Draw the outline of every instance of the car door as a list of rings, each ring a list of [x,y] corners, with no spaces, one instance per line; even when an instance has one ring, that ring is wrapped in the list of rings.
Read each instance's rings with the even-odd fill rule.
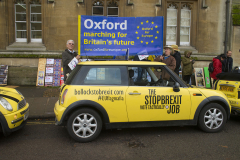
[[[69,92],[74,94],[71,98],[73,102],[83,100],[92,101],[98,104],[103,107],[103,108],[107,113],[109,117],[110,122],[128,122],[128,118],[127,116],[125,96],[127,88],[128,80],[126,74],[128,69],[124,66],[98,66],[94,65],[92,66],[83,66],[79,72],[71,83],[75,84]]]
[[[136,82],[141,78],[137,78],[139,72],[135,70],[135,74],[132,79],[135,79],[135,84],[127,89],[126,94],[126,100],[128,116],[130,122],[151,121],[159,121],[182,120],[189,120],[191,105],[191,101],[189,92],[187,88],[180,87],[180,89],[177,93],[173,91],[173,85],[177,80],[170,74],[169,74],[168,70],[163,67],[159,70],[159,78],[157,77],[158,73],[152,74],[157,70],[141,67],[135,67],[139,68],[147,70],[147,73],[139,76],[144,77],[151,76],[150,81],[148,78],[148,84],[145,79],[145,86],[142,79],[141,82]],[[156,83],[151,81],[157,78],[159,81],[156,87],[151,85],[156,85]]]

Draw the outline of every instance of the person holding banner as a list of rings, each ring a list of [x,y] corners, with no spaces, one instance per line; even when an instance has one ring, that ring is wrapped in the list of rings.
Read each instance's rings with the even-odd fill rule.
[[[74,41],[72,40],[68,40],[66,45],[67,49],[63,52],[62,53],[63,70],[64,76],[64,82],[65,82],[67,78],[67,74],[70,74],[72,70],[71,69],[68,64],[75,58],[79,61],[78,62],[80,61],[80,55],[79,55],[73,50],[74,46]]]

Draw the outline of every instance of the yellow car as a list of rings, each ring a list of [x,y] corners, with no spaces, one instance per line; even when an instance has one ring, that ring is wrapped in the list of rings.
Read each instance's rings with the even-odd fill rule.
[[[10,133],[15,131],[23,127],[26,123],[29,113],[29,105],[24,98],[22,94],[18,91],[14,89],[5,87],[0,87],[0,128],[5,136],[9,135]]]
[[[147,127],[172,126],[179,126],[198,125],[203,131],[210,132],[217,132],[222,130],[227,120],[229,119],[231,110],[229,101],[225,95],[221,92],[213,90],[188,87],[176,74],[163,63],[146,61],[90,61],[79,63],[70,75],[64,85],[61,86],[59,100],[55,105],[54,110],[56,118],[56,125],[66,125],[70,136],[77,141],[82,142],[88,142],[93,140],[98,137],[102,128],[109,129]]]
[[[237,70],[233,70],[232,72],[226,73],[222,73],[217,75],[217,76],[219,79],[219,80],[215,82],[215,89],[220,91],[224,93],[227,97],[231,105],[232,113],[240,113],[240,71],[238,71],[238,67],[237,66]]]

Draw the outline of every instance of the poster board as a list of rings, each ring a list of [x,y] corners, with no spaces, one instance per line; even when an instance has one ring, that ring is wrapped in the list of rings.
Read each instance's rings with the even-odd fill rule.
[[[45,80],[45,84],[43,85],[48,86],[52,86],[53,82],[53,71],[54,63],[54,59],[49,58],[45,61],[48,61],[46,63],[46,67]]]
[[[0,85],[7,85],[8,70],[8,65],[0,65]]]
[[[205,80],[206,88],[211,88],[211,84],[210,75],[209,74],[208,67],[204,67],[204,72]]]
[[[38,69],[37,78],[36,82],[36,86],[44,86],[45,73],[46,59],[47,58],[39,58]]]
[[[205,87],[205,81],[203,68],[195,68],[195,76],[196,86],[199,87]]]

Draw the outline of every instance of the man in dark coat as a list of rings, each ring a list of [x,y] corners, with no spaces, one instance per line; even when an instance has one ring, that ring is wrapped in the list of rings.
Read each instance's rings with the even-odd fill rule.
[[[70,68],[68,65],[72,60],[75,57],[79,62],[80,56],[81,55],[79,55],[73,50],[74,46],[74,41],[72,40],[68,40],[66,45],[67,49],[63,52],[62,53],[63,68],[64,78],[64,82],[65,82],[67,78],[67,74],[70,74],[72,70]]]
[[[223,63],[222,68],[222,72],[231,72],[232,71],[233,61],[232,56],[231,58],[232,54],[232,52],[230,49],[228,52],[227,50],[226,56],[227,58],[223,61],[222,65]]]
[[[181,63],[181,55],[179,51],[181,50],[178,49],[178,45],[171,45],[171,47],[172,47],[174,51],[172,52],[174,52],[172,56],[175,58],[176,62],[176,67],[174,71],[179,77],[179,70]]]

